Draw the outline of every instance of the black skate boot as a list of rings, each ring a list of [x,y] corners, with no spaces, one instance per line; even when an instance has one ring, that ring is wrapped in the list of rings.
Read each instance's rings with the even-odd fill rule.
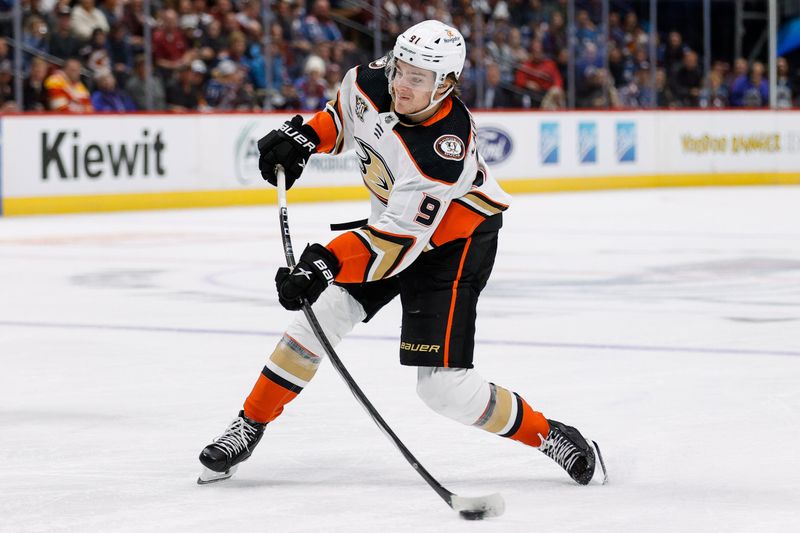
[[[206,467],[198,479],[198,484],[204,484],[222,480],[231,477],[239,464],[249,458],[253,450],[259,442],[263,434],[266,423],[258,423],[247,418],[242,410],[221,436],[215,439],[213,443],[205,447],[199,456],[199,460]]]
[[[605,484],[605,468],[602,462],[602,458],[599,454],[599,449],[594,441],[588,442],[577,429],[554,420],[548,420],[550,430],[547,437],[543,439],[539,448],[542,452],[564,468],[573,480],[582,485],[588,485],[594,476],[596,464],[596,451],[603,471]]]

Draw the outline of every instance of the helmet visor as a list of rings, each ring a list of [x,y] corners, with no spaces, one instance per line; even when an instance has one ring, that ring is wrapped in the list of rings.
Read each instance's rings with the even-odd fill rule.
[[[398,88],[406,88],[416,91],[427,92],[435,90],[435,73],[431,70],[415,66],[401,60],[395,60],[393,72],[392,84]]]

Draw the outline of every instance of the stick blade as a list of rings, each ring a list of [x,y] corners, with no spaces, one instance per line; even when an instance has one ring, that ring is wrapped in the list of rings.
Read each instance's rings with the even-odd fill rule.
[[[505,510],[505,503],[503,497],[498,493],[482,497],[464,497],[456,495],[452,495],[450,505],[454,510],[458,512],[462,518],[469,520],[481,520],[485,518],[501,516]]]

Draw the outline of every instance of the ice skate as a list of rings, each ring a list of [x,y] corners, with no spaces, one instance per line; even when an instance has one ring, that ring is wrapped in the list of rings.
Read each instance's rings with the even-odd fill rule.
[[[550,430],[546,438],[543,438],[539,450],[552,459],[563,468],[564,468],[573,480],[582,485],[588,485],[595,476],[598,461],[601,470],[597,474],[602,474],[600,481],[604,485],[607,481],[607,475],[599,448],[594,441],[587,441],[577,429],[554,420],[548,420]]]
[[[240,411],[239,415],[227,428],[224,433],[211,444],[205,447],[199,456],[199,460],[205,467],[198,479],[198,484],[206,484],[227,479],[235,472],[238,464],[248,459],[261,438],[266,424],[253,421],[244,416],[244,411]]]

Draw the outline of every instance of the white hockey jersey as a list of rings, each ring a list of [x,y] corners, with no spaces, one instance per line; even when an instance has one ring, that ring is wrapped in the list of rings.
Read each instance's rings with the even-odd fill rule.
[[[406,124],[394,111],[382,59],[368,65],[352,68],[344,77],[336,100],[328,103],[325,110],[316,114],[308,123],[320,136],[318,151],[336,154],[354,149],[359,159],[362,178],[371,194],[371,212],[366,226],[340,235],[327,245],[340,261],[341,269],[335,280],[342,283],[357,283],[382,279],[396,274],[413,263],[420,254],[456,239],[469,237],[480,224],[509,207],[510,196],[499,187],[477,149],[475,126],[470,113],[458,98],[447,97],[436,114],[420,124]]]

